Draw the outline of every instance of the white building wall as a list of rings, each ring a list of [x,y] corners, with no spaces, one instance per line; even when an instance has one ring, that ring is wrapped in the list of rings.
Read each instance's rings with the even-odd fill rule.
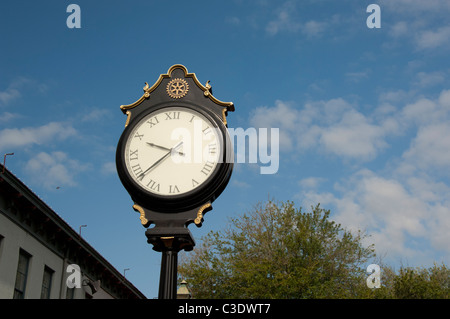
[[[31,255],[25,292],[25,299],[39,299],[41,295],[42,283],[45,265],[54,271],[52,278],[50,294],[51,299],[62,299],[66,298],[67,287],[66,281],[71,272],[67,272],[67,267],[69,263],[49,249],[32,235],[24,230],[1,213],[0,216],[0,299],[13,299],[20,248]],[[87,286],[83,285],[74,291],[74,299],[85,299],[86,293],[92,296],[93,299],[115,299],[110,294],[101,288],[95,293],[91,295],[91,288]],[[86,280],[95,281],[95,279],[86,277],[81,269],[81,284]]]
[[[31,256],[28,268],[26,288],[24,298],[29,299],[40,299],[45,266],[53,271],[50,293],[50,299],[66,298],[67,287],[66,280],[72,273],[67,271],[67,265],[79,262],[87,269],[80,269],[81,281],[81,286],[72,291],[75,299],[91,298],[96,299],[137,298],[146,298],[134,286],[123,278],[112,265],[111,265],[87,243],[76,235],[75,231],[68,225],[17,178],[7,170],[0,176],[0,299],[13,299],[20,251],[22,249]],[[90,286],[86,282],[94,283],[98,289],[93,295]],[[99,286],[96,276],[106,281]],[[54,242],[54,240],[67,240],[67,242]],[[22,225],[21,220],[26,220]]]
[[[13,297],[20,249],[22,249],[31,255],[25,292],[25,299],[39,299],[41,294],[43,274],[45,265],[54,271],[52,279],[50,294],[50,298],[55,299],[60,298],[61,286],[61,282],[63,274],[63,259],[49,249],[34,237],[6,217],[0,213],[0,234],[3,238],[0,244],[0,298],[7,298],[9,299]]]

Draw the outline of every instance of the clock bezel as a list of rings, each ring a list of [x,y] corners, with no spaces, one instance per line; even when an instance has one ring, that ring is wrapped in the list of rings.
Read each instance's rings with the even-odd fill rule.
[[[233,150],[227,128],[221,119],[213,112],[206,107],[199,104],[185,101],[178,101],[174,102],[163,102],[155,105],[151,108],[136,115],[129,123],[123,132],[119,140],[116,153],[116,164],[119,177],[122,183],[134,201],[148,208],[159,212],[170,213],[174,213],[184,211],[195,208],[208,202],[212,202],[218,197],[225,187],[230,179],[233,165]],[[214,127],[219,129],[222,147],[220,156],[221,155],[215,168],[204,182],[194,189],[184,193],[175,195],[164,195],[153,193],[145,189],[138,184],[128,170],[126,164],[126,156],[125,152],[127,142],[136,125],[143,119],[150,114],[171,107],[187,108],[199,113],[209,120]]]

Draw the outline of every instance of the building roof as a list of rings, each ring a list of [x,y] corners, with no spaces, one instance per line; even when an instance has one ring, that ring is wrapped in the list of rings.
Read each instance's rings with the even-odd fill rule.
[[[103,277],[102,284],[103,289],[108,289],[107,282],[114,283],[110,285],[110,289],[117,289],[119,286],[121,291],[115,293],[127,298],[138,299],[146,299],[146,296],[141,292],[130,282],[113,266],[95,249],[85,240],[60,216],[25,184],[9,170],[0,164],[0,192],[9,196],[17,208],[27,208],[25,209],[19,209],[16,214],[9,214],[11,219],[17,222],[28,231],[38,237],[38,240],[45,240],[47,243],[52,242],[51,248],[56,254],[65,255],[60,257],[74,259],[74,252],[76,252],[77,257],[83,265],[79,266],[87,272],[101,273]],[[73,252],[70,256],[66,256],[67,252]]]

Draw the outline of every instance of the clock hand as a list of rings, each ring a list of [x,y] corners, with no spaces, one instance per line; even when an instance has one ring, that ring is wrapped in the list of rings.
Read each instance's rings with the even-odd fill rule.
[[[138,176],[137,177],[138,179],[142,181],[142,180],[149,171],[164,160],[171,155],[171,151],[170,151],[168,152],[153,164],[147,169]]]
[[[149,171],[163,161],[172,154],[172,150],[174,150],[180,146],[182,145],[183,141],[181,141],[175,146],[170,149],[169,150],[166,154],[159,159],[147,169],[139,175],[136,177],[141,180],[142,180]]]
[[[156,144],[147,142],[147,144],[153,147],[159,148],[163,150],[169,151],[170,149]],[[184,153],[179,151],[177,151],[178,154],[184,156]]]

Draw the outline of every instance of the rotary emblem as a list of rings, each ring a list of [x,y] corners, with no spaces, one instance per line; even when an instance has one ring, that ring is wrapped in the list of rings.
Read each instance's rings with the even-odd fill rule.
[[[187,93],[189,88],[188,84],[185,80],[180,78],[177,78],[172,80],[168,83],[167,88],[166,90],[169,96],[175,99],[178,99],[184,97]]]

